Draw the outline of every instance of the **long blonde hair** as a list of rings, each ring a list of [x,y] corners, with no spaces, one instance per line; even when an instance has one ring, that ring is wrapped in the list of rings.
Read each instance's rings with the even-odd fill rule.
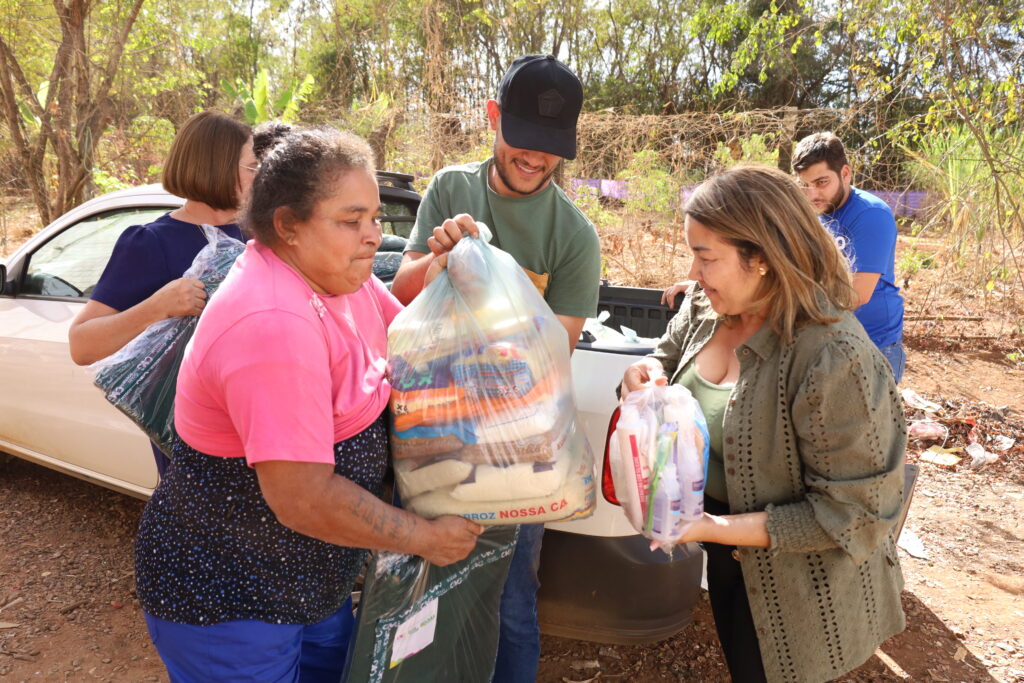
[[[767,266],[759,298],[753,305],[766,312],[766,321],[785,343],[790,343],[797,328],[810,323],[827,324],[838,320],[828,308],[853,309],[854,295],[848,263],[831,234],[821,225],[810,203],[792,177],[773,167],[755,164],[740,164],[712,177],[699,186],[685,206],[685,214],[701,223],[718,236],[738,249],[745,265],[759,255]]]

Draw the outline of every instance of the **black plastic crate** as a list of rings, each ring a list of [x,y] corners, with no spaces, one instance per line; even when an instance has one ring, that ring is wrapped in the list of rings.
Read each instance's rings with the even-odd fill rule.
[[[609,311],[610,317],[604,324],[616,329],[623,325],[635,331],[642,337],[657,338],[662,336],[667,328],[667,324],[676,313],[678,309],[670,309],[660,303],[663,290],[614,286],[601,284],[598,311]]]

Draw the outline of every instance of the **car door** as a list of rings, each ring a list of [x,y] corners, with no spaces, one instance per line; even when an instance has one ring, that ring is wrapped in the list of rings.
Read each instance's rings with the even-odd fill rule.
[[[157,476],[148,441],[137,427],[107,402],[86,369],[71,363],[68,348],[68,329],[73,318],[84,305],[100,277],[118,237],[128,226],[150,222],[169,209],[128,207],[93,213],[53,232],[45,242],[35,244],[29,253],[16,255],[19,274],[14,296],[0,297],[0,435],[0,448],[55,468],[129,492],[144,494],[156,486]]]

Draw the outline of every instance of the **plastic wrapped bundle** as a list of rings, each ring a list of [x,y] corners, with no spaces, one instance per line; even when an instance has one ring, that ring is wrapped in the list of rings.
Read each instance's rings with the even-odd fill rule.
[[[685,387],[674,385],[652,387],[627,393],[615,430],[609,442],[609,462],[617,498],[633,527],[668,553],[685,532],[703,513],[703,499],[708,453],[708,434],[705,419],[697,402]]]
[[[475,548],[466,559],[445,567],[436,567],[418,557],[383,551],[374,555],[366,574],[354,643],[350,649],[344,681],[363,683],[396,682],[424,683],[457,681],[469,683],[487,683],[493,676],[499,633],[499,603],[514,549],[518,530],[514,527],[488,529],[479,538]]]
[[[591,515],[594,504],[593,464],[589,446],[578,428],[570,375],[569,352],[565,329],[512,256],[487,244],[490,232],[482,225],[481,238],[463,238],[449,254],[448,267],[393,322],[389,330],[389,378],[391,385],[392,451],[399,492],[405,508],[428,518],[457,513],[485,524],[516,524],[571,519]]]
[[[374,255],[373,274],[385,282],[392,282],[400,266],[403,254],[400,252],[391,252],[379,251]]]
[[[384,234],[380,245],[374,256],[373,274],[383,281],[388,283],[392,281],[400,266],[407,239],[399,236],[390,234]]]
[[[170,456],[175,435],[173,407],[178,373],[185,349],[196,328],[198,315],[165,319],[153,324],[114,354],[91,365],[89,369],[94,375],[94,384],[103,391],[107,400],[137,424],[164,453]],[[183,277],[198,279],[204,283],[208,297],[212,296],[246,245],[215,227],[204,224],[201,228],[209,243],[198,253]]]

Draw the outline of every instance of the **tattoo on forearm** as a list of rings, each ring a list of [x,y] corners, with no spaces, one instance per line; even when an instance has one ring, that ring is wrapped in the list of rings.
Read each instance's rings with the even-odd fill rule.
[[[367,492],[360,490],[356,495],[346,497],[347,511],[354,517],[367,525],[375,536],[392,540],[397,545],[404,546],[411,537],[415,524],[414,520],[405,512],[397,508],[382,503]]]

